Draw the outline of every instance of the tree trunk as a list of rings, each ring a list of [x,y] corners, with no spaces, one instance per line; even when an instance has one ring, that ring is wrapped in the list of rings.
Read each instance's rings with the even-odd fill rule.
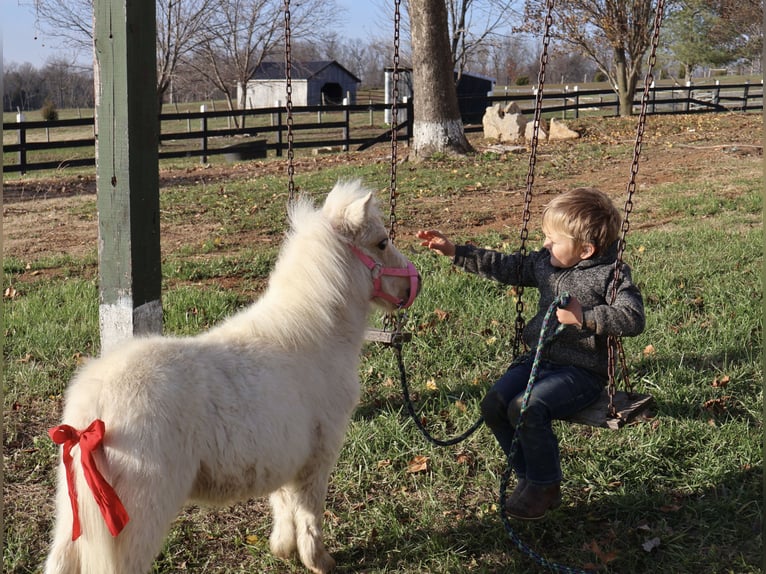
[[[411,0],[409,4],[413,68],[414,119],[413,124],[413,154],[416,159],[423,159],[437,153],[463,154],[473,151],[466,138],[458,106],[448,29],[446,8],[444,0]]]
[[[632,115],[632,106],[635,83],[630,81],[624,53],[620,50],[615,50],[615,74],[617,82],[619,109],[619,115],[622,117],[628,117]]]

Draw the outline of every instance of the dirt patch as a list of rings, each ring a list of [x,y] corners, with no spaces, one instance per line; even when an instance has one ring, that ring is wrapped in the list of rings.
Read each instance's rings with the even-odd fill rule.
[[[649,117],[645,133],[638,179],[637,200],[642,202],[642,218],[633,227],[643,228],[664,223],[651,216],[652,206],[642,194],[642,190],[671,182],[681,182],[691,173],[698,179],[708,171],[712,181],[728,170],[734,175],[737,160],[756,160],[761,154],[762,117],[752,114],[701,114],[697,115]],[[96,190],[96,176],[69,176],[63,171],[52,178],[28,178],[6,182],[3,188],[3,237],[5,254],[26,261],[44,256],[71,255],[76,257],[95,252],[97,244],[97,220],[94,201]],[[583,136],[574,142],[542,143],[538,152],[538,165],[544,162],[559,176],[564,173],[569,181],[581,181],[604,190],[622,205],[631,168],[632,153],[622,153],[623,149],[632,149],[636,125],[636,118],[601,119],[569,121]],[[490,230],[518,235],[511,223],[518,221],[526,187],[526,181],[516,181],[499,188],[471,186],[445,196],[418,198],[398,220],[399,237],[411,237],[415,230],[424,225],[442,228],[457,236],[477,235]],[[161,188],[198,184],[213,186],[240,178],[252,179],[260,176],[284,174],[287,162],[267,160],[237,164],[218,164],[161,171]],[[310,173],[335,165],[351,166],[388,161],[384,145],[368,151],[296,159],[296,173]],[[166,255],[211,234],[214,229],[190,223],[167,224],[162,222],[162,250]],[[546,196],[560,192],[561,179],[537,174],[534,185],[535,209],[546,202]],[[244,233],[235,239],[227,238],[227,250],[260,243],[275,243],[273,235],[260,234],[257,230]],[[573,147],[584,143],[601,152],[600,159],[590,164],[574,164],[569,161]],[[493,144],[472,136],[474,147],[481,153]],[[402,147],[399,157],[406,157],[406,146]],[[406,169],[417,169],[415,164],[406,163]]]

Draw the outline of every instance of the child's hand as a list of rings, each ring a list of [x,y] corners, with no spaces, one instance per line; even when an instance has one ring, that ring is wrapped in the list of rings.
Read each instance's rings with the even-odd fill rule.
[[[455,253],[455,245],[450,241],[440,232],[436,230],[419,230],[416,235],[418,238],[422,240],[421,245],[436,251],[441,254],[447,256],[454,257]]]
[[[560,323],[564,325],[575,325],[582,328],[583,314],[582,306],[575,296],[570,296],[569,304],[563,308],[558,308],[556,312],[557,318]]]

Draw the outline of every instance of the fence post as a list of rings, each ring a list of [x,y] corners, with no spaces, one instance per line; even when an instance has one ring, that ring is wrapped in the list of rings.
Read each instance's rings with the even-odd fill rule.
[[[685,112],[689,112],[690,108],[692,93],[693,89],[691,81],[687,81],[686,84],[686,90],[687,92],[685,104]]]
[[[720,101],[720,82],[719,80],[715,80],[715,89],[713,93],[712,102],[713,104],[718,105]]]
[[[200,107],[200,112],[203,114],[201,118],[201,129],[202,133],[201,142],[201,147],[202,151],[201,162],[202,164],[206,164],[208,160],[207,155],[208,148],[207,135],[207,116],[205,115],[206,111],[206,105],[202,104]]]
[[[25,146],[26,140],[26,130],[23,124],[25,120],[23,113],[18,113],[16,117],[17,123],[21,124],[18,131],[18,145],[19,143],[18,161],[21,168],[20,174],[26,174],[26,150]]]
[[[651,103],[650,114],[654,114],[656,110],[656,85],[654,80],[650,83]]]
[[[281,158],[282,154],[283,143],[282,124],[282,112],[280,108],[276,115],[277,119],[277,139],[276,156]]]
[[[579,86],[575,85],[574,88],[575,95],[574,97],[575,111],[574,115],[575,119],[579,119],[579,108],[580,104],[579,95]]]
[[[374,124],[373,111],[373,101],[370,97],[369,102],[369,125],[371,128]]]
[[[403,102],[405,105],[405,111],[406,133],[407,144],[411,143],[413,132],[413,124],[412,120],[413,116],[413,101],[408,97],[404,97]]]
[[[350,144],[350,114],[347,106],[349,105],[349,98],[344,98],[343,103],[345,107],[344,112],[344,119],[343,138],[344,140],[343,151],[348,151]]]
[[[743,90],[743,104],[741,110],[743,112],[747,111],[748,107],[748,102],[750,82],[748,79],[745,83],[745,86]]]

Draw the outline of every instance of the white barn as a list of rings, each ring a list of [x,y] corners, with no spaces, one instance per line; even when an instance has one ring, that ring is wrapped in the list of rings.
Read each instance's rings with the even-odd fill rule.
[[[362,81],[334,60],[293,63],[291,69],[292,103],[297,106],[322,105],[340,105],[346,98],[349,105],[356,102],[357,87]],[[262,62],[246,85],[245,108],[273,107],[285,103],[286,97],[285,62]]]

